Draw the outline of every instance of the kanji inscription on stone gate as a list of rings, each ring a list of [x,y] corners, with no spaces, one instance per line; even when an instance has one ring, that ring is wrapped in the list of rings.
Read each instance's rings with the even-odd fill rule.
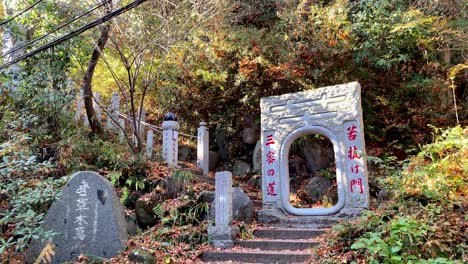
[[[262,159],[262,166],[263,206],[267,209],[280,209],[292,215],[333,215],[342,212],[358,211],[369,206],[369,194],[365,154],[364,133],[362,116],[360,86],[357,82],[326,87],[295,93],[269,97],[261,99]],[[310,134],[319,134],[328,138],[333,144],[335,156],[338,196],[338,201],[332,208],[296,208],[291,205],[289,200],[290,190],[288,160],[289,152],[292,142],[298,138]]]

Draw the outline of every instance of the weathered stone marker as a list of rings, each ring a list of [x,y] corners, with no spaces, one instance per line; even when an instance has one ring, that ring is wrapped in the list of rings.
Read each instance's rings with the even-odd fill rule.
[[[203,173],[203,175],[207,175],[209,171],[209,131],[207,125],[207,123],[202,121],[201,123],[200,121],[199,127],[197,131],[197,167],[202,169]]]
[[[231,226],[233,218],[232,201],[233,190],[232,185],[232,173],[228,171],[224,171],[215,173],[215,225],[209,227],[208,231],[212,244],[216,247],[225,248],[229,248],[233,246],[233,239],[238,231],[235,227]]]
[[[111,99],[111,103],[109,113],[112,117],[113,118],[107,117],[106,126],[106,127],[115,131],[119,130],[118,129],[118,126],[114,123],[119,121],[119,117],[118,113],[120,105],[120,98],[118,93],[113,91]],[[115,121],[115,122],[113,121],[114,119]]]
[[[46,230],[53,230],[59,234],[53,237],[52,243],[55,247],[55,254],[52,258],[52,263],[61,263],[72,260],[82,253],[103,258],[110,258],[116,256],[118,252],[124,249],[128,238],[125,217],[122,205],[111,184],[96,172],[84,171],[73,175],[62,191],[61,197],[52,205],[47,214],[42,228]],[[33,241],[26,254],[26,263],[33,263],[45,245],[45,242],[37,241]]]
[[[320,216],[339,215],[350,216],[358,213],[369,206],[369,194],[367,170],[365,159],[365,151],[360,86],[357,82],[321,88],[313,90],[265,98],[261,98],[261,131],[262,157],[263,210],[259,212],[259,219],[268,220],[264,218],[274,215],[272,210],[280,214],[284,211],[293,216]],[[290,193],[288,158],[291,145],[297,138],[311,134],[319,134],[328,138],[333,144],[336,166],[338,201],[332,208],[297,208],[292,206],[289,199]]]
[[[146,151],[146,154],[147,158],[152,158],[153,149],[154,133],[152,129],[149,129],[147,133]]]
[[[177,121],[177,117],[173,113],[169,113],[165,115],[164,120],[162,124],[163,134],[163,144],[162,148],[163,154],[163,160],[171,167],[177,167],[178,161],[178,133],[180,127]]]

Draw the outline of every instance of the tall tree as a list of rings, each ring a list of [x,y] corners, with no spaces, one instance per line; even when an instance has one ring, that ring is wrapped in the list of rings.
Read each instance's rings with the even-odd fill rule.
[[[96,112],[93,106],[93,100],[92,81],[96,66],[103,50],[109,38],[110,27],[110,23],[108,23],[102,27],[99,39],[98,39],[97,43],[92,52],[92,54],[87,66],[87,69],[84,76],[81,88],[83,92],[83,98],[87,117],[93,134],[102,134],[102,127],[98,119],[97,120]],[[112,10],[112,3],[110,0],[106,5],[106,12],[108,15]],[[104,2],[107,0],[101,0]]]

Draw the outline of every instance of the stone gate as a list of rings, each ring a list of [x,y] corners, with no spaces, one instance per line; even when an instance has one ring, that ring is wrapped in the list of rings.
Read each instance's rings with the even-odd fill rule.
[[[369,208],[369,194],[361,102],[360,86],[358,82],[354,82],[307,91],[262,98],[261,103],[262,182],[263,202],[263,209],[259,213],[259,219],[268,222],[266,218],[276,213],[292,216],[346,216],[358,214],[364,208]],[[291,145],[297,138],[310,134],[319,134],[328,138],[333,144],[335,158],[338,196],[338,201],[332,208],[297,208],[292,206],[289,199],[290,193],[290,186],[288,158]]]

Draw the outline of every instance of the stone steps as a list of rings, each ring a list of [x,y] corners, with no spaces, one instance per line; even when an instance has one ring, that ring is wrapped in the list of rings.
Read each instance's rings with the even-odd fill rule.
[[[248,251],[224,250],[222,251],[210,251],[202,253],[202,261],[206,263],[221,263],[225,262],[232,263],[263,263],[268,264],[277,263],[281,264],[292,263],[303,263],[310,259],[312,255],[307,253],[285,252],[277,252],[255,251]]]
[[[279,228],[277,229],[258,229],[253,232],[254,237],[258,238],[269,239],[309,239],[314,238],[326,232],[322,229],[287,229]]]
[[[314,241],[306,241],[284,240],[268,240],[262,239],[260,240],[247,240],[235,241],[235,245],[245,248],[265,250],[308,250],[318,244]]]
[[[240,240],[234,241],[234,247],[227,250],[215,249],[207,251],[202,254],[201,258],[204,263],[224,263],[226,262],[233,263],[306,263],[312,257],[311,248],[319,243],[314,239],[325,232],[325,230],[311,229],[294,229],[265,227],[265,229],[258,229],[253,232],[255,239],[247,240]]]

